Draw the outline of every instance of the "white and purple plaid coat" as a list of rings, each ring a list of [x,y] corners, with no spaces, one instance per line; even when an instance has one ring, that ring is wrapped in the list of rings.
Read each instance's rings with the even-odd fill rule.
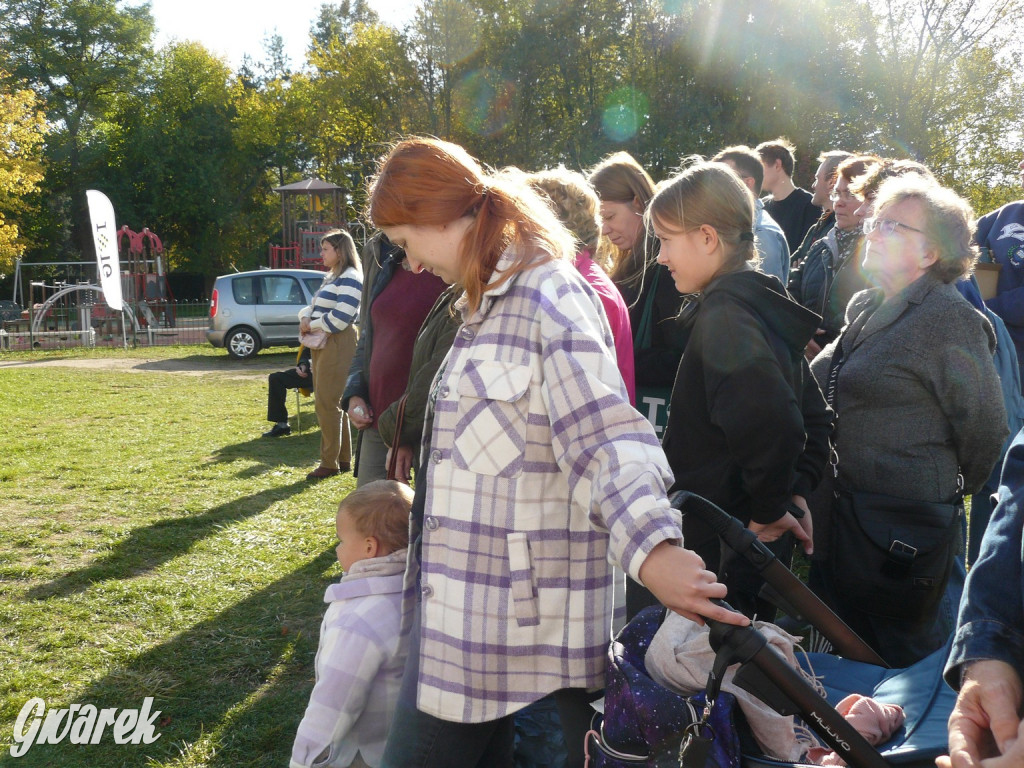
[[[428,495],[424,515],[421,582],[422,624],[418,709],[444,720],[481,723],[508,715],[552,691],[566,687],[592,688],[603,685],[612,611],[611,558],[635,578],[649,550],[664,540],[682,540],[677,516],[665,497],[672,474],[650,423],[629,404],[613,351],[613,339],[599,299],[568,261],[554,261],[531,268],[484,294],[480,310],[465,318],[439,380],[428,468]],[[498,263],[499,270],[510,262],[508,253]]]

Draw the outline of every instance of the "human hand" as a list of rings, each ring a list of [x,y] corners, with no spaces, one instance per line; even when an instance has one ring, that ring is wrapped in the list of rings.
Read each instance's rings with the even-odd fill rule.
[[[356,428],[361,430],[370,426],[373,422],[373,413],[370,407],[362,397],[354,396],[349,399],[349,403],[347,413],[351,422]]]
[[[308,317],[302,317],[300,320],[300,332],[304,333],[308,333],[311,329],[311,325],[310,321]]]
[[[396,467],[395,473],[398,480],[406,484],[410,484],[413,459],[413,449],[409,446],[398,446],[397,450]],[[390,464],[391,452],[397,449],[391,448],[388,453],[388,464]]]
[[[758,539],[763,542],[775,541],[788,531],[793,533],[797,540],[803,543],[805,552],[810,555],[813,551],[813,542],[810,530],[810,516],[805,508],[805,514],[803,519],[799,520],[788,512],[774,522],[767,524],[762,524],[752,521],[748,524],[748,528],[757,535]],[[803,525],[804,520],[808,521],[807,526]]]
[[[971,663],[967,668],[963,683],[948,724],[949,744],[949,755],[935,760],[939,768],[998,768],[1024,765],[1024,725],[1017,713],[1022,699],[1022,684],[1019,676],[1012,666],[1001,661],[985,660]]]
[[[712,603],[711,598],[723,599],[727,592],[725,585],[718,582],[714,573],[705,569],[703,560],[695,553],[666,540],[655,546],[641,565],[639,572],[640,579],[662,604],[683,616],[703,626],[705,617],[734,625],[745,626],[750,623],[746,616]]]
[[[825,329],[818,328],[815,333],[815,337],[808,341],[808,343],[805,349],[805,356],[808,361],[812,361],[821,351],[822,347],[818,342],[817,337],[820,337],[826,333]]]
[[[304,364],[299,364],[301,365],[296,366],[295,371],[300,377],[305,378],[309,376],[308,366]]]

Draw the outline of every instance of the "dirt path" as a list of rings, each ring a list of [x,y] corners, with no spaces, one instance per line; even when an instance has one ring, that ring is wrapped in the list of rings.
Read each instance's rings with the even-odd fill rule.
[[[170,359],[118,358],[64,358],[48,360],[0,361],[0,371],[8,368],[29,367],[67,367],[92,370],[143,373],[173,373],[195,376],[217,375],[229,378],[244,378],[264,377],[271,372],[283,369],[288,363],[282,363],[281,358],[269,358],[238,361],[227,357],[219,358],[196,355],[190,357]]]

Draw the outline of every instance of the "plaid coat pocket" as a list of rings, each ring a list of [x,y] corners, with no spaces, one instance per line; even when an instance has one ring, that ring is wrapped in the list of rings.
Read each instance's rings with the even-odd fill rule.
[[[516,477],[522,474],[525,462],[526,437],[529,408],[530,367],[498,361],[469,360],[458,384],[458,402],[453,457],[457,468],[483,475],[506,478]]]

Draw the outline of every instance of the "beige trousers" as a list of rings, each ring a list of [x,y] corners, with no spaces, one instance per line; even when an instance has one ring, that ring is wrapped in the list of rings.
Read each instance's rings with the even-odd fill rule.
[[[340,463],[347,464],[351,463],[351,437],[347,415],[342,410],[340,404],[357,341],[357,330],[351,325],[344,330],[329,336],[326,345],[322,350],[311,350],[314,381],[315,410],[321,431],[320,462],[325,468],[337,469]]]

